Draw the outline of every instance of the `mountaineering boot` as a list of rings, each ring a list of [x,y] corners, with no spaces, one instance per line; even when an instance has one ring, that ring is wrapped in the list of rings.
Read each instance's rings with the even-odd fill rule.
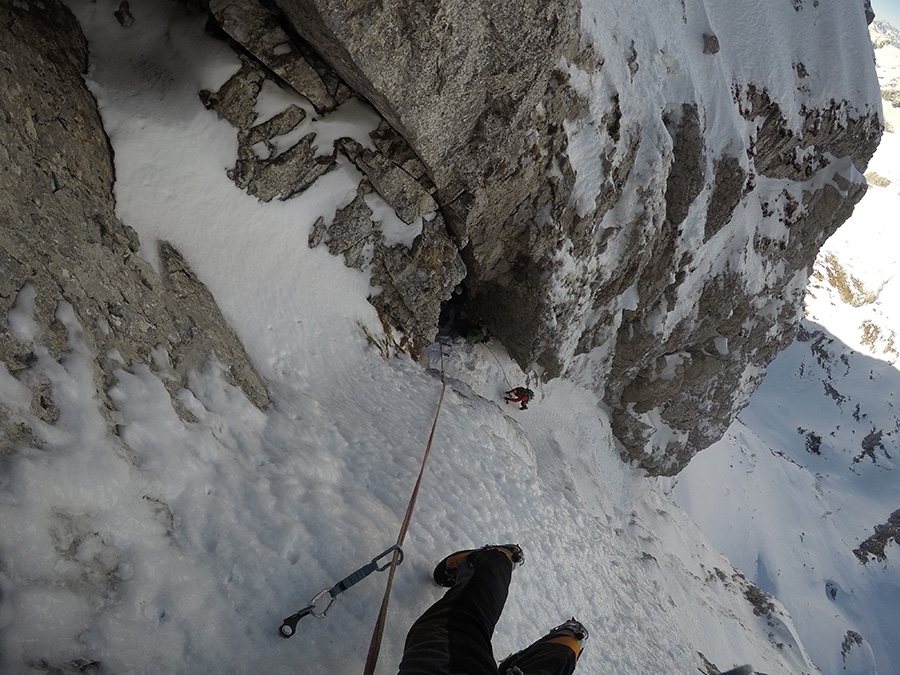
[[[588,630],[575,617],[554,628],[546,635],[525,649],[509,656],[500,663],[498,671],[504,675],[520,675],[524,672],[535,672],[572,673],[581,654],[583,643],[588,637]]]
[[[589,637],[587,629],[578,621],[573,616],[573,618],[554,628],[550,632],[547,637],[569,636],[581,643]]]
[[[514,568],[524,563],[524,554],[521,548],[516,544],[506,544],[504,545],[487,545],[479,549],[471,549],[459,551],[449,555],[439,562],[433,572],[434,582],[441,586],[450,588],[455,584],[459,565],[472,555],[488,550],[499,550],[507,556]]]

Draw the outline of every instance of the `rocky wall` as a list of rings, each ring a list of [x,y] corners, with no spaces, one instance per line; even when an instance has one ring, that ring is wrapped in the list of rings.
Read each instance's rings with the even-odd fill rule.
[[[95,375],[99,403],[113,408],[106,393],[116,370],[140,363],[165,371],[164,379],[172,391],[183,384],[187,372],[203,368],[211,357],[218,360],[227,379],[240,387],[259,408],[269,405],[267,389],[211,295],[178,252],[164,241],[159,247],[160,274],[137,254],[139,243],[136,233],[115,216],[113,156],[94,101],[81,75],[87,70],[87,45],[75,17],[57,0],[48,0],[40,6],[0,3],[0,154],[0,351],[5,369],[33,392],[32,412],[37,418],[53,422],[56,413],[50,384],[34,379],[31,366],[45,355],[59,360],[71,349],[61,317],[71,310],[89,347],[98,354]],[[0,445],[5,453],[18,442],[33,442],[29,421],[13,415],[0,404]]]
[[[735,142],[725,148],[711,140],[717,102],[679,98],[666,100],[657,114],[636,115],[629,87],[614,79],[617,67],[632,83],[657,64],[626,40],[616,61],[583,38],[580,3],[402,2],[311,0],[213,0],[208,6],[218,30],[242,52],[243,68],[217,92],[199,92],[205,104],[233,123],[238,137],[238,160],[228,173],[235,183],[261,200],[290,199],[341,162],[351,162],[363,177],[353,202],[313,228],[309,245],[323,246],[373,277],[373,305],[414,355],[434,338],[441,303],[464,280],[471,314],[484,322],[522,367],[547,379],[564,376],[593,387],[610,410],[622,455],[653,473],[676,473],[694,453],[717,439],[748,399],[772,357],[791,340],[801,312],[804,281],[820,244],[848,215],[866,188],[861,175],[881,133],[877,112],[859,115],[844,100],[787,113],[762,83],[733,83],[728,95]],[[263,384],[206,291],[171,246],[160,247],[162,279],[136,255],[136,235],[114,217],[110,153],[92,100],[80,79],[87,53],[74,21],[58,2],[31,14],[24,6],[5,6],[3,168],[3,297],[8,312],[32,304],[42,338],[58,358],[66,345],[53,346],[54,314],[62,299],[71,306],[101,355],[97,389],[102,392],[116,366],[151,360],[160,346],[181,376],[213,351],[259,406],[268,401]],[[374,104],[384,120],[367,148],[347,138],[322,151],[310,133],[285,150],[276,144],[311,114],[326,116],[354,95]],[[256,125],[256,99],[267,78],[308,98],[311,108],[295,107]],[[589,118],[599,172],[589,202],[573,142]],[[28,336],[9,324],[8,313],[2,343],[10,371],[24,378],[31,358]],[[406,243],[388,242],[372,207],[375,198],[388,202],[407,231]],[[694,47],[702,59],[726,59],[730,47],[708,29]],[[796,62],[774,66],[792,69],[800,98],[811,90],[809,67]],[[585,93],[584,75],[611,91],[602,109]],[[116,17],[135,30],[125,2]]]
[[[359,255],[372,235],[363,195],[374,189],[401,213],[410,200],[417,205],[403,220],[428,215],[427,237],[399,256],[405,272],[394,273],[379,253],[373,275],[389,286],[374,301],[387,319],[421,346],[434,337],[437,307],[464,273],[471,314],[482,319],[523,368],[547,378],[566,376],[593,387],[610,410],[623,457],[656,474],[677,473],[693,454],[719,438],[760,381],[770,360],[791,340],[802,311],[803,287],[819,245],[844,221],[866,189],[861,175],[880,137],[881,125],[874,101],[868,114],[857,115],[844,100],[801,110],[801,123],[770,97],[765,83],[732,82],[716,101],[681,99],[674,92],[657,115],[638,113],[628,85],[670,56],[639,54],[634,40],[618,43],[619,54],[600,54],[581,32],[581,3],[450,1],[439,3],[318,0],[213,0],[209,8],[231,37],[264,65],[273,42],[270,32],[246,28],[247,20],[277,30],[325,81],[339,81],[375,106],[385,121],[378,135],[392,139],[373,156],[346,142],[335,147],[367,175],[358,200],[341,212],[336,225],[318,227],[310,244],[324,243],[355,267],[373,264]],[[585,119],[591,119],[601,172],[592,202],[584,203],[570,145]],[[709,28],[695,42],[697,58],[727,60],[730,48]],[[725,99],[735,141],[725,148],[712,143],[710,128]],[[583,73],[614,91],[601,111],[573,78]],[[772,66],[793,73],[799,98],[810,93],[810,69],[800,61]],[[795,3],[795,12],[818,10]]]

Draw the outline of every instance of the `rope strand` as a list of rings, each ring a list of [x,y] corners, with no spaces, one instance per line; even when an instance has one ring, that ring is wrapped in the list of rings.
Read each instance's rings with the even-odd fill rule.
[[[410,524],[411,518],[423,477],[427,461],[429,457],[446,388],[443,358],[443,344],[440,349],[441,359],[441,377],[442,385],[439,399],[416,483],[411,496],[397,540],[397,546],[402,546]],[[391,564],[384,596],[370,643],[363,675],[373,675],[376,667],[382,641],[391,591],[395,572],[398,562],[399,551],[395,551]]]
[[[513,388],[506,374],[505,369],[502,364],[498,358],[486,343],[485,346],[491,354],[500,367],[505,380],[508,387]]]

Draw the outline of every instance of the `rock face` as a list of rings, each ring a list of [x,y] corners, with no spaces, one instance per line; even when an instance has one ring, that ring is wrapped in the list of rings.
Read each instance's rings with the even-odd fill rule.
[[[522,367],[550,378],[564,375],[595,387],[610,408],[624,457],[657,474],[676,474],[694,453],[718,439],[760,381],[770,360],[792,339],[802,312],[802,292],[818,247],[850,213],[866,189],[862,173],[879,140],[881,127],[874,70],[863,60],[848,67],[838,50],[814,63],[798,50],[791,62],[774,62],[754,76],[724,78],[732,64],[758,60],[725,16],[719,32],[700,3],[682,2],[680,11],[636,34],[636,18],[603,11],[604,3],[451,1],[439,3],[318,0],[276,0],[267,19],[303,50],[312,51],[353,90],[376,106],[416,170],[404,172],[437,203],[414,210],[404,221],[434,207],[432,237],[441,238],[444,224],[465,265],[470,314],[482,317]],[[380,298],[385,316],[419,315],[400,324],[424,343],[434,334],[427,309],[437,294],[423,291],[417,301],[402,292]],[[369,227],[361,197],[329,232],[329,246],[359,266],[359,238]],[[242,37],[253,0],[219,0],[210,7],[232,37],[253,54],[272,48]],[[765,38],[793,46],[797,32],[812,34],[825,7],[796,0],[783,33]],[[822,98],[816,85],[839,65],[865,84],[854,101]],[[353,158],[377,192],[402,161],[368,156],[345,144],[340,151]],[[846,17],[826,16],[821,25],[848,25],[851,44],[867,44],[864,5]],[[420,285],[437,281],[442,294],[459,272],[436,266]],[[352,236],[340,232],[351,222],[362,223]]]
[[[413,354],[434,339],[441,304],[463,282],[470,316],[483,321],[521,366],[547,379],[565,375],[593,388],[609,409],[624,457],[655,474],[674,474],[700,449],[717,440],[748,399],[774,355],[791,340],[802,311],[802,292],[817,249],[850,212],[866,188],[862,175],[881,134],[875,70],[856,46],[867,43],[864,12],[795,0],[791,9],[760,7],[751,25],[764,25],[767,41],[784,47],[777,62],[767,63],[735,18],[695,1],[611,11],[602,0],[504,3],[452,0],[440,3],[318,0],[209,0],[210,15],[241,52],[244,65],[218,92],[199,92],[205,104],[235,125],[240,151],[229,177],[260,200],[289,199],[341,163],[352,163],[362,176],[355,200],[312,231],[309,244],[343,255],[348,265],[369,271],[380,291],[371,301]],[[137,256],[135,236],[113,216],[109,151],[92,102],[78,75],[84,66],[85,48],[73,20],[56,2],[44,16],[5,8],[4,85],[2,292],[7,309],[34,314],[43,342],[53,345],[53,315],[62,295],[103,357],[99,387],[120,361],[145,360],[160,345],[181,375],[213,350],[258,404],[266,404],[265,389],[205,291],[173,249],[161,247],[162,280]],[[327,116],[356,96],[372,102],[384,120],[367,144],[344,138],[323,149],[303,128],[309,115]],[[310,101],[257,124],[256,99],[268,80],[294,89]],[[33,334],[5,323],[2,344],[13,372],[26,372]],[[802,48],[826,39],[845,43],[827,54]],[[854,87],[822,86],[837,71]],[[125,2],[116,14],[123,27],[133,21]],[[817,35],[823,27],[841,26],[839,35]]]
[[[452,2],[428,7],[416,2],[389,3],[364,2],[350,8],[339,2],[279,2],[285,18],[354,90],[373,103],[393,129],[406,140],[423,167],[427,186],[433,184],[440,212],[467,268],[466,281],[475,314],[481,314],[494,332],[524,366],[539,362],[553,376],[563,368],[553,348],[554,332],[541,317],[551,311],[545,283],[546,258],[556,256],[558,235],[539,231],[538,214],[564,212],[570,199],[572,172],[564,158],[566,142],[562,121],[575,117],[587,106],[570,88],[560,86],[562,77],[553,67],[562,55],[575,56],[578,43],[577,2],[555,3],[528,2],[515,4]],[[555,169],[570,180],[546,180]]]
[[[177,251],[163,242],[159,248],[161,276],[137,254],[138,242],[135,232],[115,217],[112,189],[114,176],[110,149],[93,99],[81,77],[87,66],[87,47],[77,21],[59,1],[48,0],[39,11],[0,5],[0,109],[6,117],[0,128],[0,351],[6,369],[33,392],[32,413],[47,421],[55,415],[49,385],[30,376],[31,365],[44,354],[59,360],[68,350],[66,321],[72,316],[86,342],[100,355],[95,376],[100,397],[109,408],[113,406],[105,394],[115,370],[145,362],[165,371],[170,388],[180,387],[188,370],[201,368],[213,354],[221,362],[226,378],[243,389],[255,404],[263,408],[269,401],[266,388],[212,298]],[[29,439],[28,422],[13,416],[0,403],[0,446],[7,451],[15,441]]]
[[[301,132],[308,112],[295,105],[267,121],[257,123],[257,100],[264,84],[285,85],[305,96],[313,107],[309,114],[325,117],[354,92],[292,32],[285,31],[277,17],[255,0],[216,0],[210,3],[210,12],[226,36],[259,60],[244,57],[244,66],[216,92],[201,92],[202,101],[238,129],[238,160],[229,175],[237,185],[262,200],[287,199],[309,187],[316,179],[344,161],[352,163],[363,176],[356,200],[338,212],[332,224],[319,219],[310,237],[309,246],[327,245],[331,253],[343,255],[348,266],[370,272],[372,284],[381,290],[370,299],[381,315],[394,344],[416,355],[433,340],[442,303],[467,273],[434,196],[435,189],[424,166],[401,136],[384,122],[372,135],[374,150],[348,138],[340,138],[330,148],[320,148],[314,132],[307,133],[287,148],[278,146],[277,139]],[[386,223],[376,200],[387,201],[399,222]]]
[[[875,526],[875,534],[862,541],[859,547],[853,551],[860,563],[867,564],[870,560],[870,556],[874,557],[876,561],[884,562],[887,558],[885,549],[891,542],[900,543],[900,508],[891,514],[885,524]]]

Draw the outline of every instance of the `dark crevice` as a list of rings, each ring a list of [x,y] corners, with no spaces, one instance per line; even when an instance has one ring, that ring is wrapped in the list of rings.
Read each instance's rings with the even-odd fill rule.
[[[450,298],[442,303],[438,326],[438,338],[445,338],[453,340],[464,339],[471,343],[488,342],[489,334],[484,318],[475,312],[470,303],[469,291],[463,282],[453,292]]]

